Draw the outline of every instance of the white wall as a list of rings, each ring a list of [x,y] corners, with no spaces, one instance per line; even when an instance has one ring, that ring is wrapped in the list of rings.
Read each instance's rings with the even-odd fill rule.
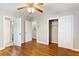
[[[24,34],[25,30],[25,21],[24,23],[25,19],[24,17],[21,17],[21,33],[22,43],[24,43],[25,39],[25,32]]]
[[[79,51],[79,10],[75,12],[74,15],[74,35],[73,33],[74,38],[73,36],[74,42],[73,40],[74,44],[73,42],[74,51],[75,50]]]
[[[37,18],[37,25],[38,23],[37,30],[37,42],[44,43],[44,44],[48,44],[49,40],[48,41],[49,38],[47,34],[48,34],[47,30],[48,32],[47,24],[48,26],[47,22],[47,18],[43,17],[45,16],[40,16],[42,17]]]
[[[0,50],[3,49],[3,45],[4,47],[3,42],[3,25],[2,27],[3,23],[3,18],[4,17],[0,16]]]

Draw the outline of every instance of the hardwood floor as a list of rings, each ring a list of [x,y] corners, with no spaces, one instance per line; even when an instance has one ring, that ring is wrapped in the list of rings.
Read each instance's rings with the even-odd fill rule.
[[[79,52],[74,51],[67,49],[59,47],[57,47],[57,44],[51,44],[47,46],[48,45],[39,44],[41,43],[36,43],[36,41],[34,40],[32,41],[27,43],[23,43],[21,47],[16,46],[12,46],[8,47],[3,50],[0,51],[0,56],[79,56]]]

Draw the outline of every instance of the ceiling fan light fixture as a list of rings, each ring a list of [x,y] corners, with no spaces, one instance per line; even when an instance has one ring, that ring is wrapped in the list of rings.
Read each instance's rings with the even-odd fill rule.
[[[27,8],[27,10],[30,14],[34,13],[35,9],[34,11],[34,8]]]

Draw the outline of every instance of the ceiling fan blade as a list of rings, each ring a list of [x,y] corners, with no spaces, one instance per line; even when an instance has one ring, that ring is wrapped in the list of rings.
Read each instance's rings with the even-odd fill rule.
[[[43,5],[43,3],[38,3],[38,5]]]
[[[36,7],[34,7],[35,9],[36,10],[42,13],[43,13],[43,10],[40,9]]]
[[[43,3],[36,3],[33,5],[43,5]]]
[[[27,7],[19,7],[21,8],[17,8],[17,10],[23,9]]]

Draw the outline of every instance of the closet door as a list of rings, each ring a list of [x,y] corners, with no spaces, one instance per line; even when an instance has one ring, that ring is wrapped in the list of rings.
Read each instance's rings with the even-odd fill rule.
[[[32,41],[32,22],[27,20],[25,22],[25,42]]]
[[[73,49],[73,15],[68,15],[70,16],[64,16],[59,18],[59,22],[58,26],[59,24],[58,31],[58,39],[59,37],[58,41],[58,45],[61,47]]]
[[[4,45],[6,46],[10,46],[12,42],[11,37],[11,18],[7,17],[4,17],[3,20],[3,35]]]
[[[13,24],[14,30],[14,45],[19,46],[21,46],[21,19],[19,18],[14,18],[14,26]]]

